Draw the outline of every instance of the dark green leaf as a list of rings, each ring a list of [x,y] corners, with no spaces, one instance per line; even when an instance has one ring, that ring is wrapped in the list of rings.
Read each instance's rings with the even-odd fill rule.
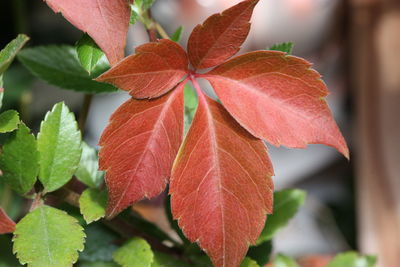
[[[171,37],[171,40],[175,42],[179,42],[181,39],[183,30],[183,26],[180,26],[173,34]]]
[[[35,183],[39,169],[39,155],[35,138],[30,132],[30,131],[25,125],[21,123],[18,130],[12,134],[11,138],[6,143],[3,147],[3,152],[0,157],[0,168],[3,173],[2,179],[12,188],[21,195],[25,194],[30,191]]]
[[[0,114],[0,133],[4,133],[13,131],[18,128],[18,126],[20,122],[20,120],[18,112],[13,110],[8,110]]]
[[[288,42],[284,43],[276,44],[269,48],[269,50],[272,50],[284,52],[288,54],[292,54],[292,52],[294,45],[292,42]]]
[[[76,178],[88,186],[94,188],[96,188],[100,186],[103,180],[104,173],[98,170],[98,156],[97,151],[93,148],[89,146],[84,142],[82,142],[82,154],[79,165],[78,169],[77,169],[75,174]]]
[[[87,71],[80,65],[76,50],[73,46],[52,46],[43,46],[22,50],[18,55],[18,59],[36,76],[52,84],[65,89],[73,90],[88,93],[114,92],[116,88],[109,84],[101,83],[94,81]],[[93,70],[93,73],[99,74]]]
[[[78,42],[76,47],[79,60],[84,69],[90,74],[97,64],[102,57],[105,56],[101,49],[100,49],[90,36],[86,34],[83,35],[83,36]]]
[[[12,62],[14,58],[20,50],[25,44],[29,39],[29,37],[23,34],[19,34],[17,37],[8,44],[7,44],[5,48],[0,51],[0,75],[3,74]]]
[[[263,266],[269,262],[271,253],[272,253],[272,243],[271,241],[267,241],[257,246],[251,246],[248,251],[247,254],[247,256],[253,259],[261,266]]]
[[[291,258],[287,256],[280,254],[278,254],[275,259],[274,262],[274,267],[298,267],[298,264]]]
[[[106,209],[107,203],[107,191],[100,191],[97,189],[91,188],[87,188],[82,194],[79,200],[80,208],[82,214],[85,220],[88,224],[94,221],[96,221],[105,216]]]
[[[14,243],[13,249],[19,260],[22,264],[28,264],[28,267],[69,267],[78,260],[78,251],[82,251],[84,247],[84,243],[85,235],[82,228],[75,219],[63,211],[47,206],[41,206],[29,213],[17,224],[13,239]]]
[[[170,255],[159,252],[154,252],[154,260],[152,264],[151,263],[151,267],[186,267],[189,265],[188,264]]]
[[[372,256],[362,256],[355,252],[345,252],[347,253],[342,253],[337,255],[328,265],[328,267],[374,267],[376,264],[376,257]]]
[[[135,237],[130,240],[117,250],[113,253],[113,257],[116,262],[123,267],[139,267],[137,266],[146,267],[150,267],[154,259],[153,253],[149,244],[143,239]]]
[[[274,203],[273,214],[268,216],[265,226],[258,240],[257,239],[257,244],[260,244],[273,238],[274,235],[290,221],[290,219],[294,217],[298,210],[304,203],[306,197],[306,193],[304,191],[295,189],[291,189],[287,190],[284,190],[274,193]]]
[[[40,168],[39,179],[44,186],[47,193],[58,189],[67,183],[71,179],[77,168],[81,157],[81,134],[79,130],[73,114],[63,102],[57,104],[53,107],[52,111],[47,113],[45,119],[41,124],[40,131],[38,135],[38,148],[40,156]]]

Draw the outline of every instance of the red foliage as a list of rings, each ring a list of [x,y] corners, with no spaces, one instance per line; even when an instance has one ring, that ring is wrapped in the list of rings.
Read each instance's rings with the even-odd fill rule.
[[[2,208],[0,208],[0,234],[13,233],[15,230],[15,222],[9,218]]]

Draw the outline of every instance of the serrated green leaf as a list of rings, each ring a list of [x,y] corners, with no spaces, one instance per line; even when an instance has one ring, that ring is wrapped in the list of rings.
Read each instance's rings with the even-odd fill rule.
[[[64,185],[71,179],[77,168],[81,157],[81,134],[79,130],[73,114],[63,102],[59,102],[53,107],[52,111],[47,113],[44,120],[41,124],[40,131],[37,139],[40,158],[40,166],[39,179],[45,187],[45,192],[55,191]]]
[[[84,34],[82,38],[78,41],[76,47],[79,60],[84,69],[90,74],[97,64],[102,57],[105,56],[101,49],[100,49],[90,36],[86,34]]]
[[[13,250],[19,260],[23,264],[28,264],[28,267],[69,267],[78,260],[78,251],[84,250],[84,243],[85,235],[81,226],[77,223],[76,219],[70,216],[66,212],[47,206],[40,206],[33,211],[27,214],[17,225],[13,240],[14,243]]]
[[[278,254],[275,259],[274,262],[274,267],[298,267],[298,264],[291,258],[287,256],[280,254]]]
[[[304,203],[306,197],[306,193],[304,191],[296,189],[287,189],[289,190],[284,190],[274,193],[274,203],[273,214],[269,215],[266,222],[265,226],[258,240],[257,239],[257,244],[260,244],[273,238],[274,235],[282,228],[288,224],[288,223],[293,217]]]
[[[288,42],[284,43],[276,44],[270,47],[269,50],[272,50],[284,52],[288,54],[292,54],[292,52],[294,45],[292,42]]]
[[[100,186],[103,180],[104,173],[98,170],[99,167],[98,162],[98,156],[97,151],[93,148],[89,146],[84,142],[82,142],[82,154],[78,168],[75,173],[76,178],[88,186],[94,188],[96,188]]]
[[[35,138],[30,132],[29,128],[22,123],[21,123],[17,131],[12,134],[3,147],[3,152],[0,157],[0,168],[3,173],[2,179],[13,189],[20,194],[23,195],[30,191],[34,187],[39,169],[39,155]]]
[[[88,224],[94,221],[96,221],[105,216],[106,209],[107,203],[107,191],[100,191],[96,189],[92,188],[87,188],[82,194],[79,200],[80,207],[81,213]]]
[[[13,131],[17,129],[20,122],[20,120],[18,112],[14,110],[8,110],[0,114],[0,133],[4,133]]]
[[[179,42],[181,39],[183,31],[183,26],[179,26],[181,27],[178,27],[176,31],[175,31],[171,37],[171,40],[175,42]]]
[[[258,266],[257,262],[250,258],[247,257],[245,258],[244,259],[240,265],[240,267],[259,267],[259,264]]]
[[[85,249],[80,255],[79,259],[81,260],[93,262],[109,262],[113,260],[112,255],[114,251],[118,248],[116,244],[116,240],[120,239],[120,237],[100,223],[94,223],[89,225],[85,228],[85,232],[87,236],[86,240]]]
[[[190,85],[185,85],[184,92],[185,113],[185,132],[187,132],[190,127],[192,121],[197,108],[198,103],[197,99],[197,95],[194,90]]]
[[[92,69],[92,76],[80,65],[76,50],[74,47],[65,45],[61,46],[52,46],[41,46],[22,50],[18,55],[18,58],[22,63],[26,67],[36,76],[50,84],[55,85],[61,88],[71,90],[88,93],[95,93],[112,92],[117,90],[114,86],[104,83],[100,83],[91,79],[99,73]]]
[[[261,266],[263,266],[269,262],[272,251],[272,243],[271,241],[267,241],[257,246],[251,246],[248,251],[247,253],[247,257],[249,257],[254,260]]]
[[[113,255],[114,261],[123,267],[150,267],[154,259],[153,253],[149,244],[143,239],[135,237],[130,240],[121,247],[114,252]]]
[[[337,255],[328,265],[328,267],[374,267],[376,264],[376,257],[368,255],[366,256],[362,256],[355,252],[345,252],[347,253],[342,253]]]
[[[6,71],[6,70],[10,65],[17,54],[19,52],[29,39],[29,37],[23,34],[19,34],[18,36],[3,48],[0,52],[0,75]]]
[[[154,252],[154,260],[152,264],[151,263],[151,267],[185,267],[189,266],[184,262],[170,255],[159,252]]]

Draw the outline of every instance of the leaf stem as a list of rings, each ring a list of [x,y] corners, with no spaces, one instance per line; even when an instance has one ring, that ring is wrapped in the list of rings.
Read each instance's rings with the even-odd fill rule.
[[[90,108],[93,97],[93,95],[91,94],[85,94],[81,110],[80,110],[78,126],[81,131],[82,135],[84,134],[85,128],[86,123]]]

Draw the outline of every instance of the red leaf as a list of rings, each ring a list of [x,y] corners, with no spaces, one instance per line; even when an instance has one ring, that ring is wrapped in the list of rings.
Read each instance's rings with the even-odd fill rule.
[[[107,214],[111,218],[122,210],[135,202],[144,198],[152,198],[163,191],[169,179],[173,161],[177,153],[183,137],[184,125],[183,82],[175,90],[164,96],[153,100],[136,100],[132,98],[126,102],[111,116],[110,123],[103,133],[100,142],[101,147],[100,154],[100,168],[106,171],[106,181],[109,192],[109,200]]]
[[[2,208],[0,208],[0,234],[13,233],[15,230],[15,222],[9,218]]]
[[[188,72],[188,61],[186,53],[177,43],[166,39],[162,39],[157,42],[149,43],[139,46],[136,50],[136,54],[128,57],[108,71],[97,78],[98,81],[111,83],[124,90],[129,91],[131,95],[137,98],[152,98],[160,96],[173,88]]]
[[[220,104],[201,95],[195,118],[175,161],[172,172],[170,189],[172,210],[175,219],[179,219],[179,225],[186,235],[192,242],[197,241],[202,248],[211,258],[215,266],[233,267],[238,265],[246,253],[249,244],[255,242],[264,226],[266,214],[272,212],[272,196],[273,186],[271,177],[273,172],[271,163],[266,152],[266,148],[262,141],[252,136],[239,125],[235,121]]]
[[[105,53],[112,66],[125,57],[124,56],[124,49],[126,41],[126,37],[129,25],[130,15],[129,0],[84,0],[44,0],[56,13],[61,12],[66,19],[76,27],[81,30],[88,33]]]
[[[349,153],[346,143],[335,122],[324,98],[328,93],[326,86],[316,71],[310,68],[311,64],[304,60],[293,56],[286,56],[283,52],[269,51],[257,51],[237,57],[219,66],[203,76],[209,80],[225,107],[239,123],[255,136],[264,139],[277,146],[284,145],[288,147],[303,148],[310,143],[319,143],[334,147],[347,157]]]
[[[197,69],[207,68],[215,66],[223,62],[237,53],[248,35],[250,28],[250,20],[255,6],[258,2],[258,0],[246,0],[226,10],[221,14],[215,14],[211,16],[201,25],[197,25],[191,33],[188,43],[188,52],[191,64]]]

